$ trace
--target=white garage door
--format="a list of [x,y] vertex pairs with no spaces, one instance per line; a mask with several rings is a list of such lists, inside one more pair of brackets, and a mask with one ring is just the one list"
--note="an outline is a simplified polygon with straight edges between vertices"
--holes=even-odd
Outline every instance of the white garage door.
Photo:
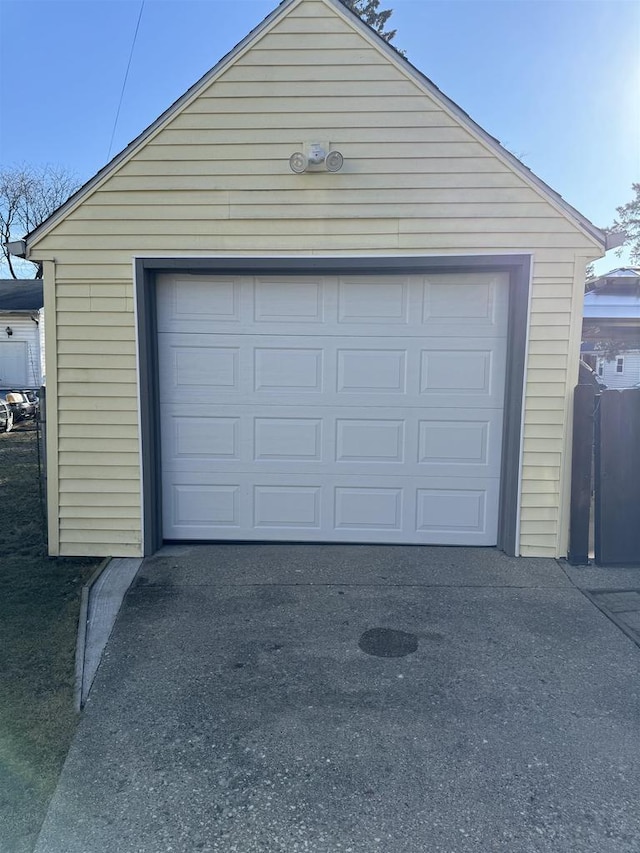
[[505,372],[508,288],[506,274],[464,274],[394,276],[224,277],[182,274],[161,276],[158,283],[159,368],[164,538],[461,544],[496,545]]

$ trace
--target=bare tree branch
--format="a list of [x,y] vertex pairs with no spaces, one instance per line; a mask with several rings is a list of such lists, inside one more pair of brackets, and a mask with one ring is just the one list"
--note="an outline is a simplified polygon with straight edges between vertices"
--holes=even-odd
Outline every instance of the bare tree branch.
[[[15,167],[0,168],[0,240],[2,244],[2,256],[12,278],[16,279],[22,277],[6,247],[7,243],[13,240],[21,239],[40,225],[59,207],[66,201],[79,185],[76,176],[61,167],[50,165],[39,167],[23,165]],[[38,264],[34,264],[34,276],[38,275]]]

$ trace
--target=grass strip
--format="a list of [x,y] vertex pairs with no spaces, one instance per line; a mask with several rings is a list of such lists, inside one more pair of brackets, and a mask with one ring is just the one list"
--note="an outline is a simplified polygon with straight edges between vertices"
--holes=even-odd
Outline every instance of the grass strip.
[[0,853],[31,853],[78,721],[73,702],[75,646],[81,587],[100,561],[93,558],[49,558],[46,554],[44,518],[40,501],[36,431],[31,422],[10,434],[0,434],[0,828]]

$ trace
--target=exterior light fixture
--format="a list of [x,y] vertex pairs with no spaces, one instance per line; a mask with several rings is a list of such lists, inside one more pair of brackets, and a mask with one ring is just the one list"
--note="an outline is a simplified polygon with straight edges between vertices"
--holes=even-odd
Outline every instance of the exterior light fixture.
[[13,331],[11,327],[9,326],[7,326],[5,330],[7,337],[11,337],[13,335]]
[[301,152],[296,152],[289,158],[289,164],[292,171],[297,174],[303,173],[307,170],[308,164],[308,158]]
[[344,162],[343,154],[337,150],[332,150],[325,156],[325,166],[328,172],[337,172],[341,170]]
[[309,142],[304,144],[304,151],[300,151],[294,152],[289,159],[289,165],[292,171],[297,174],[313,171],[320,171],[323,165],[327,172],[337,172],[342,168],[344,161],[343,155],[337,150],[331,149],[329,143],[313,142]]

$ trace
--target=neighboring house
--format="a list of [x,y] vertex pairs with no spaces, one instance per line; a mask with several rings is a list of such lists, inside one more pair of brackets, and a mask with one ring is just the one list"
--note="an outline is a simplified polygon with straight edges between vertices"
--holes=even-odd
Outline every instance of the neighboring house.
[[285,0],[229,54],[26,240],[26,255],[43,264],[47,329],[49,546],[52,554],[137,555],[154,552],[164,540],[272,540],[493,545],[515,555],[566,555],[568,537],[572,392],[577,380],[585,267],[605,252],[606,236],[555,193],[338,0]]
[[0,280],[0,388],[29,389],[37,389],[43,384],[44,372],[44,333],[43,310],[43,289],[42,280]]
[[[618,389],[632,387],[640,383],[640,267],[628,267],[613,270],[592,281],[593,289],[584,295],[584,307],[582,356],[593,367],[597,374],[610,389]],[[600,344],[605,341],[610,342],[608,356],[604,358]]]

